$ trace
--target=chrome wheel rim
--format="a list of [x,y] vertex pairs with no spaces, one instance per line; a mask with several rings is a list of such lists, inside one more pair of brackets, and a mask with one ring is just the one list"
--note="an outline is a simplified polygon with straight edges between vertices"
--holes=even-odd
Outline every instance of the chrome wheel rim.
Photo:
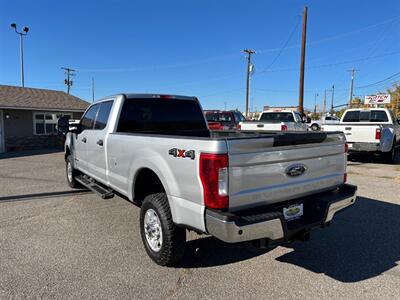
[[70,162],[68,162],[67,165],[67,177],[69,182],[72,182],[73,177],[72,174],[72,167]]
[[163,240],[161,223],[159,218],[156,212],[152,209],[148,209],[145,214],[144,219],[144,229],[147,242],[149,246],[154,252],[157,252],[161,250]]

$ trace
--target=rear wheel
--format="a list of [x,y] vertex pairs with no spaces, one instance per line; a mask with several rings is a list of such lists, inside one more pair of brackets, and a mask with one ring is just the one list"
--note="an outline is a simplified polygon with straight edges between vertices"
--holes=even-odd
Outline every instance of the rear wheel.
[[186,242],[186,229],[178,227],[173,223],[171,212],[169,206],[167,197],[165,193],[158,193],[147,196],[142,203],[140,215],[140,223],[141,237],[147,253],[153,261],[162,266],[171,266],[177,263],[183,256]]
[[396,140],[395,138],[391,149],[389,152],[387,152],[383,153],[383,157],[386,163],[394,163],[396,154],[395,140]]

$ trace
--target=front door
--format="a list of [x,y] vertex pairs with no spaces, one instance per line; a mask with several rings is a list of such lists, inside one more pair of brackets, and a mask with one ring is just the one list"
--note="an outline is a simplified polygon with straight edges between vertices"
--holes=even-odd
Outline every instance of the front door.
[[88,135],[87,150],[87,165],[88,173],[98,180],[104,183],[108,183],[108,174],[106,148],[106,138],[108,121],[111,110],[113,105],[113,101],[105,101],[100,103],[100,107],[95,121],[94,128]]
[[99,104],[95,104],[90,107],[83,116],[81,120],[82,131],[78,134],[74,134],[74,152],[75,166],[80,169],[86,173],[87,171],[87,148],[90,141],[89,136],[93,129],[95,120],[99,106]]
[[4,111],[0,110],[0,153],[4,152],[5,150],[4,131],[4,125],[3,112]]

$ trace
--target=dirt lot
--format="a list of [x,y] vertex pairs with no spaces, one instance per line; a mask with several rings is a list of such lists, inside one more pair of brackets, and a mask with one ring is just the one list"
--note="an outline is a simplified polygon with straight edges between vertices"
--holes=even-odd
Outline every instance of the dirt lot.
[[350,299],[359,298],[400,299],[400,164],[392,165],[377,163],[370,159],[349,163],[349,182],[359,186],[359,196],[355,206],[339,215],[330,228],[314,231],[308,243],[297,242],[288,246],[281,246],[268,251],[258,251],[241,246],[224,244],[211,237],[191,235],[184,261],[179,268],[164,268],[156,266],[147,256],[142,245],[138,227],[139,209],[120,197],[104,200],[86,191],[70,191],[65,182],[63,157],[61,153],[52,153],[0,158],[0,298],[150,298],[155,299],[186,298],[321,298]]

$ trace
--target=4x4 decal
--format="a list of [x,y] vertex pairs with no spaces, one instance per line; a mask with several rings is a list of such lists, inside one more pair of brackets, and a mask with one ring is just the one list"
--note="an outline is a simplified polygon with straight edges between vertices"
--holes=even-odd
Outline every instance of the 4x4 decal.
[[195,159],[195,151],[193,150],[186,150],[188,151],[181,149],[173,148],[169,150],[169,155],[171,155],[175,157],[190,158],[193,160]]

